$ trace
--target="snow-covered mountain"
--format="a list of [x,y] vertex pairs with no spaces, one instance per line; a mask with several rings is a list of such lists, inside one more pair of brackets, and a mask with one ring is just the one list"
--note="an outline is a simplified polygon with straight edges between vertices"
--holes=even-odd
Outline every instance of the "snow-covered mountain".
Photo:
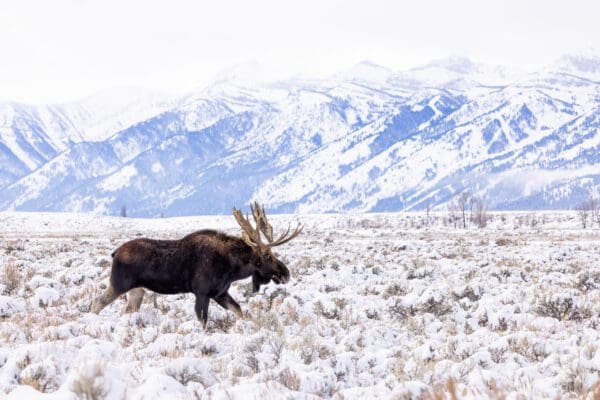
[[25,176],[45,164],[75,143],[102,141],[135,123],[152,117],[175,106],[178,98],[137,88],[119,88],[101,92],[77,102],[53,105],[30,105],[15,103],[0,103],[0,187]]
[[256,198],[274,210],[292,212],[380,211],[422,209],[428,204],[442,206],[459,191],[468,190],[483,196],[492,208],[506,209],[571,208],[588,195],[600,195],[600,57],[567,56],[550,66],[532,74],[501,67],[478,64],[463,58],[442,59],[408,71],[396,72],[366,61],[325,79],[292,78],[271,83],[264,79],[246,79],[238,70],[222,73],[212,85],[178,98],[143,95],[132,99],[122,96],[108,108],[102,98],[60,106],[0,105],[0,209],[87,211],[116,214],[124,204],[132,215],[144,216],[225,213]]

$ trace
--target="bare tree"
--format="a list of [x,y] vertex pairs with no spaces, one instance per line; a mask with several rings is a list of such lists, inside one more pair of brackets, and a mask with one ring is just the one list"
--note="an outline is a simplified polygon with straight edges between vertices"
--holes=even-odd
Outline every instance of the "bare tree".
[[484,201],[481,197],[477,196],[473,196],[472,199],[473,208],[472,215],[472,221],[480,228],[484,228],[487,224],[488,220],[488,216],[486,206]]
[[590,197],[586,202],[590,212],[590,226],[592,227],[594,226],[594,222],[598,224],[599,228],[600,226],[600,203],[596,198],[592,197]]
[[451,201],[447,203],[447,206],[449,218],[455,229],[457,227],[458,219],[459,221],[458,212],[458,206],[456,201],[455,200],[457,199],[452,199]]
[[600,228],[600,201],[599,201],[595,198],[591,198],[589,199],[591,210],[591,224],[592,226],[595,221],[597,223]]
[[430,224],[430,213],[432,209],[431,200],[427,199],[426,202],[426,226],[429,226]]
[[467,191],[463,191],[456,196],[456,198],[458,209],[462,222],[463,228],[466,229],[467,227],[467,210],[472,208],[471,194]]
[[125,218],[126,216],[127,218],[127,209],[125,205],[124,205],[121,207],[120,216]]
[[[595,200],[591,198],[581,203],[575,208],[580,219],[583,229],[587,228],[590,215],[593,218],[593,211],[596,207]],[[593,219],[592,221],[593,224]]]
[[467,191],[463,191],[456,194],[454,197],[447,205],[450,217],[454,224],[454,226],[461,225],[465,230],[467,227],[467,220],[472,217],[467,218],[467,213],[472,213],[472,209],[473,205],[472,195]]

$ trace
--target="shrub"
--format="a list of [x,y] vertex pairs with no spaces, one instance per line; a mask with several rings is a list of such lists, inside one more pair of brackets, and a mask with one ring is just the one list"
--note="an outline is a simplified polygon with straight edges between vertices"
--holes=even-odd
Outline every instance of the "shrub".
[[536,312],[540,315],[554,318],[559,320],[580,321],[591,317],[591,310],[587,306],[577,303],[573,297],[569,295],[557,294],[559,295],[546,295],[540,298],[536,307]]
[[19,373],[19,383],[22,384],[31,386],[37,390],[43,392],[53,392],[60,386],[58,373],[54,359],[48,359],[41,362],[34,363],[27,366]]
[[104,365],[99,362],[93,361],[81,366],[77,371],[77,375],[71,384],[71,390],[76,394],[78,399],[95,400],[104,399],[108,392],[108,383],[104,375]]
[[300,380],[297,374],[288,367],[284,368],[279,375],[279,382],[289,389],[293,391],[298,391],[300,387]]
[[191,358],[180,358],[170,363],[165,369],[165,374],[170,376],[179,382],[183,385],[186,385],[190,382],[197,382],[206,387],[215,383],[215,375],[204,361]]

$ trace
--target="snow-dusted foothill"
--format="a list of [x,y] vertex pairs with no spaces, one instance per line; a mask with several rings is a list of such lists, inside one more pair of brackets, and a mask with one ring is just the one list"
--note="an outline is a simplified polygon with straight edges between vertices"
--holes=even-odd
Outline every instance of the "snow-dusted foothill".
[[277,250],[292,272],[292,280],[286,285],[269,284],[253,295],[250,280],[235,283],[230,291],[245,313],[243,320],[214,304],[210,309],[207,330],[203,330],[195,315],[193,295],[147,295],[139,312],[123,314],[125,301],[120,298],[97,315],[89,312],[93,298],[105,288],[110,268],[110,253],[120,244],[135,237],[178,238],[197,229],[212,227],[237,235],[239,230],[232,216],[138,219],[103,217],[81,214],[0,213],[0,380],[0,397],[10,399],[219,399],[365,399],[416,399],[453,393],[462,399],[499,398],[591,398],[598,387],[600,364],[600,228],[581,229],[576,214],[571,212],[492,213],[487,227],[455,228],[445,213],[426,213],[275,216],[269,217],[276,231],[299,218],[306,226],[302,235]]

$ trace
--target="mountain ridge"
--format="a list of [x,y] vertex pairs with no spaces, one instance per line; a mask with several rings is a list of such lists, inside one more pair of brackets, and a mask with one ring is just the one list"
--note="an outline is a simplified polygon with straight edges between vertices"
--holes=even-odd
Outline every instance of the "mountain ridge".
[[[79,211],[118,215],[123,204],[135,216],[179,215],[228,213],[232,206],[259,199],[276,212],[348,212],[416,210],[432,205],[441,209],[456,193],[466,189],[484,198],[489,207],[499,209],[530,208],[570,208],[589,195],[600,195],[600,82],[591,79],[600,67],[600,58],[578,56],[536,72],[520,73],[501,67],[478,64],[462,57],[438,61],[397,73],[366,60],[327,79],[244,82],[236,72],[233,81],[221,78],[210,85],[177,98],[154,99],[117,110],[114,119],[108,117],[101,135],[86,136],[73,118],[33,118],[34,112],[13,115],[0,105],[0,163],[0,210]],[[28,165],[13,150],[17,147],[22,151],[30,148]]]

